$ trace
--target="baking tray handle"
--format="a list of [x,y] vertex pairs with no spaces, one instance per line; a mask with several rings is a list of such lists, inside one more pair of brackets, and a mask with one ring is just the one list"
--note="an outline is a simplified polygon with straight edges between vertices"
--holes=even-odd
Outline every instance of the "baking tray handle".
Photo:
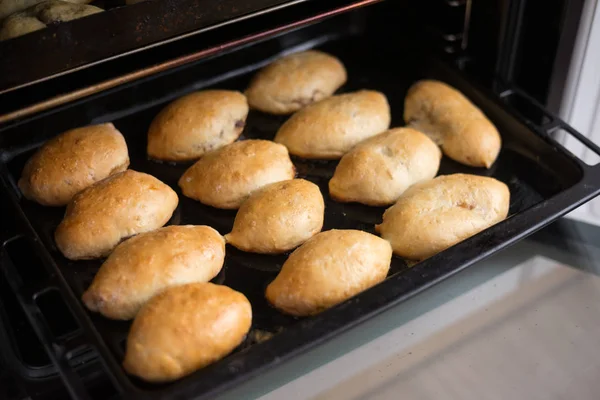
[[[537,123],[519,110],[516,110],[521,116],[527,124],[533,127],[540,126],[543,131],[546,135],[550,135],[558,130],[561,130],[569,134],[575,138],[581,143],[600,157],[600,147],[587,137],[575,129],[560,118],[553,114],[548,113],[542,104],[541,104],[534,98],[519,88],[511,88],[501,93],[500,97],[505,100],[514,95],[518,96],[530,106],[536,109],[539,114],[543,116],[548,120],[541,124]],[[516,108],[505,101],[511,108],[515,109]],[[579,157],[575,156],[581,161],[583,161]],[[564,149],[568,152],[571,153],[568,149]],[[589,168],[590,166],[586,164],[585,166]],[[596,167],[596,165],[591,167]]]
[[576,130],[569,125],[560,120],[561,124],[552,127],[546,130],[547,133],[551,133],[557,129],[561,129],[568,133],[574,137],[580,142],[595,153],[600,156],[600,147],[597,145],[587,137]]
[[[36,291],[24,284],[23,280],[17,269],[22,265],[16,265],[9,255],[6,246],[13,242],[23,240],[29,240],[20,235],[2,243],[2,248],[0,254],[0,270],[10,289],[14,294],[23,310],[28,322],[32,328],[50,359],[55,366],[71,398],[85,400],[91,398],[82,381],[69,363],[68,348],[53,338],[53,335],[41,311],[35,301],[37,295]],[[32,254],[35,249],[31,249]]]

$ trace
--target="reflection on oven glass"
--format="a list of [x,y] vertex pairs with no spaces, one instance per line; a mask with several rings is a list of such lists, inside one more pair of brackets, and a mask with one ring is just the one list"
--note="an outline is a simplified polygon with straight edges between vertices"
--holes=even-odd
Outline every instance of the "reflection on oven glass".
[[[0,40],[6,40],[20,36],[46,28],[46,27],[92,15],[103,11],[104,10],[93,5],[86,4],[90,0],[72,0],[68,1],[54,0],[44,1],[40,2],[36,0],[31,1],[17,2],[13,0],[0,0],[0,20],[4,19],[0,28]],[[31,7],[25,8],[19,8],[20,5],[31,5]]]

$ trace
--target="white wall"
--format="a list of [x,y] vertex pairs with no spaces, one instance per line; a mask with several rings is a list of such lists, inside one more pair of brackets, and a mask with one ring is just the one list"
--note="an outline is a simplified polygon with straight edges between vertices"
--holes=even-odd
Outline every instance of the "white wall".
[[[561,117],[579,131],[592,139],[595,143],[600,144],[600,0],[588,0],[584,7],[570,68],[567,80],[560,112]],[[600,157],[584,146],[577,140],[569,135],[559,134],[558,139],[570,150],[584,161],[592,165],[600,162]],[[600,198],[598,198],[574,211],[569,217],[600,225]]]

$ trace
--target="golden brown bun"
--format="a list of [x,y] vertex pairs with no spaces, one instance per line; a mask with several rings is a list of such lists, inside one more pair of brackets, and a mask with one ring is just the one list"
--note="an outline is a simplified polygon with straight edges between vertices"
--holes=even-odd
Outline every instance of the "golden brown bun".
[[496,128],[479,109],[460,92],[442,82],[428,80],[424,80],[416,83],[410,88],[405,100],[404,120],[412,127],[427,134],[437,143],[441,145],[444,154],[456,161],[469,166],[489,168],[497,158],[501,147],[501,138]]
[[408,187],[416,183],[435,177],[440,166],[441,152],[437,145],[421,132],[408,128],[392,129],[365,141],[356,146],[342,157],[329,184],[330,195],[334,200],[344,202],[357,202],[373,206],[381,206],[393,204]]
[[154,230],[164,225],[170,218],[178,203],[178,196],[170,187],[154,177],[148,174],[127,170],[96,183],[76,195],[68,205],[64,218],[55,232],[56,244],[65,257],[73,260],[98,258],[106,256],[118,245],[121,240],[137,234]]
[[245,96],[239,92],[223,90],[206,90],[192,93],[175,100],[164,108],[151,123],[148,134],[148,142],[147,151],[150,158],[169,161],[184,161],[198,159],[207,153],[218,149],[235,141],[243,131],[248,112],[248,106]]
[[251,305],[244,295],[230,288],[210,283],[192,283],[187,285],[171,287],[151,299],[140,311],[135,319],[129,332],[123,366],[127,372],[150,382],[166,382],[181,378],[226,356],[241,343],[251,326],[252,314]]
[[232,232],[224,236],[228,243],[243,251],[262,253],[280,253],[293,249],[321,231],[324,217],[324,201],[318,186],[302,178],[270,184],[254,192],[241,206],[236,216]]
[[387,241],[366,232],[355,230],[330,230],[318,234],[310,239],[292,253],[273,282],[266,288],[266,298],[270,303],[283,312],[297,316],[313,315],[342,302],[384,280],[389,270],[392,254],[391,246]]
[[67,204],[76,193],[109,176],[126,170],[129,165],[128,149],[124,138],[111,122],[106,124],[88,126],[67,131],[48,141],[29,159],[25,166],[18,185],[24,196],[43,205],[52,206],[62,206]]
[[308,105],[330,96],[341,86],[346,82],[347,74],[343,64],[336,58],[324,52],[314,50],[310,50],[284,56],[261,70],[254,76],[246,92],[250,106],[255,109],[268,113],[277,114],[290,114]]
[[[24,35],[28,33],[42,29],[48,26],[81,18],[104,11],[96,6],[78,3],[86,3],[90,1],[70,1],[50,0],[41,2],[30,7],[20,12],[15,13],[7,17],[2,23],[0,30],[0,41],[5,40]],[[4,3],[0,0],[0,10]],[[27,3],[20,0],[17,3]]]
[[284,146],[265,140],[247,140],[233,143],[217,151],[208,154],[188,169],[179,180],[179,185],[182,189],[183,194],[204,204],[223,209],[236,209],[255,191],[268,184],[294,178],[295,174],[295,169]]
[[223,265],[225,254],[225,242],[222,236],[212,228],[207,226],[179,226],[175,225],[158,229],[154,231],[140,234],[118,245],[101,267],[91,285],[83,295],[82,300],[91,311],[98,312],[109,318],[125,320],[134,318],[141,307],[152,297],[167,288],[178,285],[195,282],[208,282],[219,273]]
[[308,106],[297,112],[281,126],[274,140],[286,146],[291,154],[305,158],[330,159],[338,159],[357,144],[388,129],[390,122],[390,110],[386,97],[381,93],[374,91],[364,90],[341,95],[337,95]]
[[382,224],[376,226],[377,231],[392,244],[395,254],[413,260],[421,260],[429,257],[503,220],[508,214],[510,195],[508,187],[503,183],[493,178],[464,174],[454,174],[439,177],[413,186],[406,191],[393,206],[384,212]]

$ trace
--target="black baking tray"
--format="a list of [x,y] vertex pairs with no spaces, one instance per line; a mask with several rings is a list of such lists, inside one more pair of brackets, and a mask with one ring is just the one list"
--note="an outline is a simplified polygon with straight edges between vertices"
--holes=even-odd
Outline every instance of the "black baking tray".
[[[91,97],[46,113],[0,128],[0,163],[1,195],[6,205],[0,214],[8,226],[0,231],[2,243],[0,267],[72,397],[85,398],[89,395],[79,370],[91,361],[81,356],[92,351],[101,361],[98,367],[108,377],[118,395],[130,399],[209,398],[324,341],[536,231],[600,192],[600,168],[586,165],[550,138],[550,132],[562,128],[598,153],[598,148],[563,122],[544,111],[526,95],[509,86],[498,95],[472,84],[462,72],[413,45],[396,41],[391,47],[386,29],[357,23],[354,15],[345,15],[217,56]],[[403,100],[409,86],[420,78],[438,78],[458,88],[487,114],[501,132],[504,146],[496,163],[489,169],[470,168],[443,157],[439,174],[462,172],[496,177],[508,185],[512,194],[508,219],[416,265],[394,256],[389,275],[384,282],[313,318],[294,318],[280,313],[268,305],[263,295],[267,285],[275,276],[288,255],[267,256],[245,253],[228,246],[224,268],[214,281],[243,292],[253,304],[253,324],[247,339],[238,349],[222,360],[171,384],[152,385],[129,376],[120,368],[129,323],[112,321],[86,311],[79,299],[103,261],[69,261],[59,253],[52,236],[64,213],[64,208],[45,208],[22,198],[15,184],[26,161],[45,140],[67,129],[87,124],[111,121],[125,135],[129,148],[132,169],[149,173],[175,188],[181,200],[169,224],[208,224],[224,234],[230,231],[236,212],[214,209],[182,196],[176,182],[188,165],[150,162],[145,155],[147,129],[153,117],[168,102],[193,90],[208,88],[245,89],[254,71],[284,53],[314,46],[338,56],[347,66],[349,78],[340,93],[366,88],[385,92],[392,108],[392,126],[403,126]],[[375,224],[380,222],[384,208],[332,202],[326,186],[337,163],[333,161],[308,161],[294,158],[299,176],[313,181],[321,188],[326,204],[324,229],[359,229],[373,233]],[[253,138],[271,139],[286,118],[251,112],[241,140]]]

